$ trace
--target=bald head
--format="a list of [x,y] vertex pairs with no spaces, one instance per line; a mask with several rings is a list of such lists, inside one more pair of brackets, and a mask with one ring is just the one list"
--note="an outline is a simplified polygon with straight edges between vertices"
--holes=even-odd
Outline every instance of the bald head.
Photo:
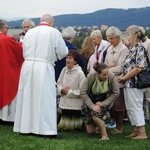
[[41,17],[40,21],[42,22],[46,22],[51,26],[55,25],[54,24],[54,18],[49,14],[45,14]]

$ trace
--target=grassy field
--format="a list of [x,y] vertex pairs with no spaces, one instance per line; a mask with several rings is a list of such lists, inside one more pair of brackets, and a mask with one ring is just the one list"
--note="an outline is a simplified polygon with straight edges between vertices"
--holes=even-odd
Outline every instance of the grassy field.
[[[109,141],[99,141],[98,139],[100,138],[98,134],[92,135],[87,135],[85,131],[67,132],[58,132],[58,134],[57,138],[53,139],[48,138],[44,137],[41,137],[33,135],[23,135],[15,133],[12,131],[13,127],[13,124],[1,122],[0,125],[0,150],[150,150],[150,139],[144,140],[132,140],[128,138],[125,138],[125,135],[128,135],[131,131],[131,127],[129,121],[128,123],[124,123],[124,131],[122,134],[118,135],[114,135],[111,133],[111,129],[108,129],[108,132],[110,139]],[[150,137],[150,121],[146,122],[146,128],[148,136]]]

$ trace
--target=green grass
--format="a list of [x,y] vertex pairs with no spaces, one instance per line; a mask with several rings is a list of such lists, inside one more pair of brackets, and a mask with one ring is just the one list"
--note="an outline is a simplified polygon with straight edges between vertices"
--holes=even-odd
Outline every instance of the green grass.
[[[131,132],[131,127],[129,121],[128,123],[124,123],[124,131],[122,134],[118,135],[113,135],[110,131],[112,130],[108,128],[108,132],[110,139],[109,141],[99,141],[99,134],[91,135],[87,135],[85,131],[63,132],[58,132],[58,137],[55,139],[53,139],[42,137],[31,135],[24,135],[15,133],[12,131],[13,127],[13,124],[7,123],[0,123],[0,150],[150,150],[150,139],[144,140],[132,140],[124,137],[127,135]],[[146,130],[149,137],[150,137],[150,121],[146,122]]]

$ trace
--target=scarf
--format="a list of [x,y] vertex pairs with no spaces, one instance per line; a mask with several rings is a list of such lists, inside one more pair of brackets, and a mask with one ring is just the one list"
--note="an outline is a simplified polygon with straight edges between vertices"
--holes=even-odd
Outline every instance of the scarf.
[[93,82],[92,89],[92,93],[95,95],[99,95],[107,92],[108,90],[108,79],[104,81],[100,82],[99,78],[98,77],[97,75],[94,83]]

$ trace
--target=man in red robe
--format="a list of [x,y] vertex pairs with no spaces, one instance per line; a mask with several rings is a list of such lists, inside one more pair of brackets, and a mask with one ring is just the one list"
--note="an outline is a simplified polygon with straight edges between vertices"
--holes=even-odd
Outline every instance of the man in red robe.
[[[20,72],[21,66],[23,62],[22,50],[22,46],[21,43],[16,42],[12,37],[8,36],[7,35],[8,30],[9,28],[6,21],[0,19],[0,67],[1,65],[0,74],[0,119],[4,120],[5,121],[12,121],[14,120],[15,108],[16,107],[12,108],[14,110],[11,110],[11,107],[9,107],[14,99],[17,93]],[[14,112],[13,113],[13,114],[10,113]]]

